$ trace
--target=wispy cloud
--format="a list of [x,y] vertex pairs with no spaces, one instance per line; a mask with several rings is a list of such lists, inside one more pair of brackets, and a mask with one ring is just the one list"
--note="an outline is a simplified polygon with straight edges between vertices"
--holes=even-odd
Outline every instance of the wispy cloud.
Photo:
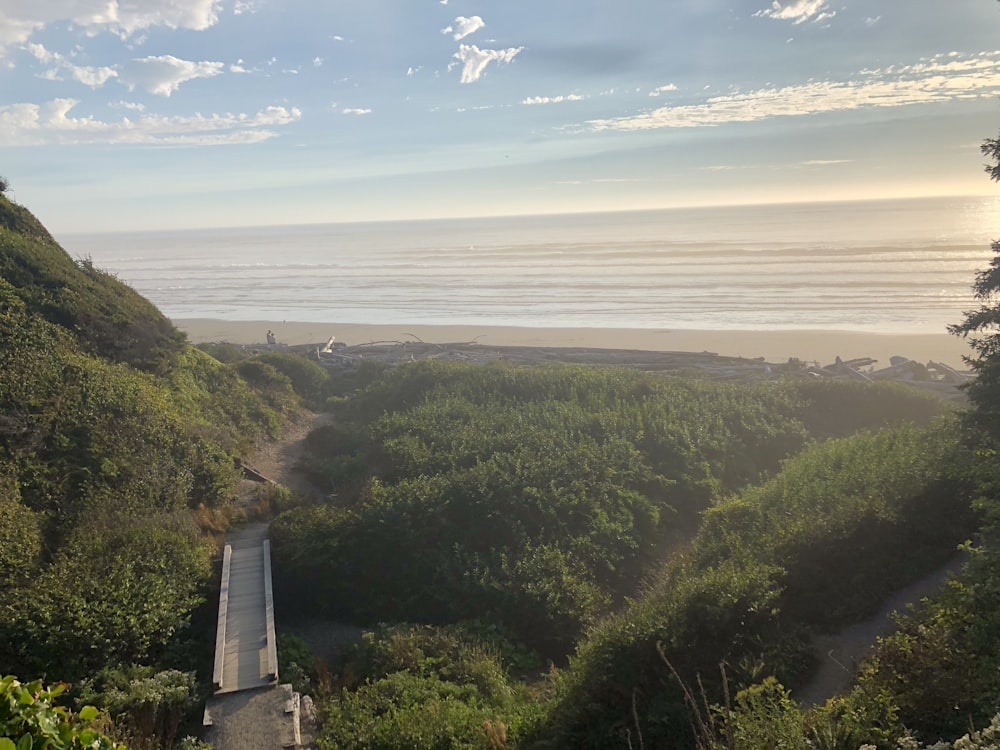
[[990,97],[1000,94],[1000,51],[969,57],[939,56],[911,65],[861,71],[854,81],[817,81],[780,88],[769,88],[743,93],[709,98],[702,103],[662,107],[637,115],[590,121],[595,130],[636,130],[712,126],[738,122],[749,122],[784,116],[803,116],[821,113],[862,109],[899,107],[913,104],[947,102],[959,99]]
[[509,63],[522,51],[524,47],[511,48],[500,50],[480,50],[477,46],[463,44],[453,56],[462,63],[461,83],[471,83],[479,80],[490,62]]
[[110,79],[119,76],[116,67],[100,66],[78,66],[59,53],[48,50],[41,44],[30,43],[24,46],[35,58],[41,62],[57,66],[44,72],[41,76],[47,80],[61,80],[58,71],[63,70],[67,72],[71,78],[92,88],[98,88]]
[[211,77],[221,74],[225,66],[222,62],[200,61],[201,62],[183,60],[170,55],[162,55],[135,59],[124,65],[118,78],[131,89],[141,87],[152,93],[168,97],[179,88],[181,84],[194,79]]
[[663,85],[656,88],[649,92],[649,97],[656,97],[660,96],[665,93],[677,91],[679,89],[675,84],[671,83],[669,84]]
[[585,99],[583,95],[571,94],[569,95],[562,95],[554,97],[529,97],[522,100],[521,104],[531,105],[581,101]]
[[258,11],[258,3],[253,0],[236,0],[233,7],[233,15],[254,14]]
[[460,16],[455,19],[454,24],[446,27],[441,30],[441,34],[451,34],[454,40],[460,40],[483,28],[486,24],[480,16],[465,17]]
[[808,167],[815,166],[829,166],[850,163],[854,160],[844,159],[816,159],[812,160],[808,160],[800,162],[799,165]]
[[185,116],[163,116],[143,114],[135,120],[125,117],[116,121],[104,121],[91,116],[73,117],[71,112],[79,103],[76,99],[58,98],[42,104],[24,103],[0,106],[0,143],[4,147],[77,144],[124,144],[204,146],[260,142],[274,137],[278,134],[269,128],[291,124],[301,118],[301,110],[271,105],[254,114],[238,113]]
[[341,110],[342,114],[349,115],[366,115],[371,113],[373,111],[369,108],[345,108]]
[[821,21],[835,16],[835,11],[830,11],[825,0],[793,0],[784,3],[777,0],[773,0],[770,8],[757,11],[753,16],[758,17],[765,17],[780,20],[789,20],[797,25],[810,20]]

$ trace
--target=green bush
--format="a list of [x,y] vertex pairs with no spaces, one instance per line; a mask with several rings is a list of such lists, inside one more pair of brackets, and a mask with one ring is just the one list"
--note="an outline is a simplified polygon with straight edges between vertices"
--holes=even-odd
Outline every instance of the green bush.
[[325,395],[329,379],[328,371],[316,362],[298,354],[278,352],[266,352],[260,355],[257,359],[269,365],[288,378],[295,392],[305,401],[314,404],[320,403]]
[[24,684],[9,674],[0,680],[0,750],[19,750],[36,747],[54,750],[74,750],[78,748],[90,748],[94,750],[125,750],[125,746],[114,742],[95,727],[103,717],[94,706],[85,706],[75,715],[67,706],[59,705],[58,700],[69,686],[62,683],[46,688],[40,680]]
[[[817,386],[795,383],[748,386],[670,379],[627,370],[574,367],[517,368],[501,365],[484,367],[424,361],[386,371],[359,395],[338,404],[335,423],[309,436],[306,466],[311,478],[335,495],[336,512],[299,511],[275,521],[275,557],[283,607],[306,607],[362,621],[407,620],[442,623],[478,617],[503,625],[551,658],[562,658],[582,632],[631,594],[667,550],[693,535],[703,510],[720,497],[781,468],[782,462],[812,440],[807,422],[830,433],[902,419],[908,414],[925,421],[942,403],[897,388]],[[821,415],[836,412],[839,422],[826,426]]]

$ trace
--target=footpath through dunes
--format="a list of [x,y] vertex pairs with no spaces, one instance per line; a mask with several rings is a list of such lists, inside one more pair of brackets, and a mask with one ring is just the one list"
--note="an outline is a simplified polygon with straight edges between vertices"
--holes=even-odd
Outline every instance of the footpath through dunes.
[[914,604],[940,590],[948,580],[958,574],[968,557],[963,553],[958,553],[943,566],[900,590],[885,601],[876,614],[867,620],[853,625],[835,634],[814,638],[813,649],[819,661],[819,667],[810,681],[792,696],[804,707],[820,705],[830,698],[843,692],[851,686],[858,664],[873,652],[879,638],[895,631],[893,613],[905,611],[907,605]]
[[[215,695],[207,702],[204,719],[208,740],[216,750],[267,750],[310,747],[311,702],[306,701],[306,731],[302,732],[302,699],[290,686],[279,682],[268,532],[269,518],[230,529],[226,536],[222,572],[213,677]],[[299,421],[288,425],[281,439],[263,444],[245,465],[252,468],[248,475],[288,485],[301,492],[312,491],[296,474],[295,465],[302,455],[306,436],[326,416],[307,413]],[[241,504],[249,512],[257,493],[252,488],[242,493]]]

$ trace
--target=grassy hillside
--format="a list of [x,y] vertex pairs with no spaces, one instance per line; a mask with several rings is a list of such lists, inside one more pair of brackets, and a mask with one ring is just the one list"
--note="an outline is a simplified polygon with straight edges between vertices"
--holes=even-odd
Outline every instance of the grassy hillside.
[[[162,678],[173,686],[156,700],[181,700],[178,722],[191,702],[198,670],[206,668],[206,634],[189,630],[211,590],[213,541],[198,520],[225,523],[240,475],[234,460],[263,436],[276,433],[299,401],[289,379],[268,364],[248,383],[236,365],[227,365],[186,344],[183,336],[150,302],[111,275],[69,257],[28,211],[0,195],[0,674],[15,674],[24,679],[85,680],[94,702],[104,705],[103,685],[113,685],[127,726],[131,710],[161,710],[137,694]],[[192,672],[175,680],[175,669]]]
[[0,194],[0,276],[9,286],[8,292],[23,301],[27,312],[39,316],[69,332],[83,351],[105,359],[129,364],[146,371],[160,372],[183,347],[185,337],[147,300],[115,277],[94,267],[88,260],[74,260],[59,246],[36,218],[27,210]]

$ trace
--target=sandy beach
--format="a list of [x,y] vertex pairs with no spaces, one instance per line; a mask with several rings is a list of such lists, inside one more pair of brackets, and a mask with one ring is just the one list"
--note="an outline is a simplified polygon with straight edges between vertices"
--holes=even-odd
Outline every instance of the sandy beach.
[[887,334],[821,330],[767,331],[672,330],[580,328],[534,328],[487,326],[372,325],[283,321],[230,321],[210,319],[174,319],[173,323],[186,333],[192,343],[225,341],[238,344],[264,343],[267,330],[272,330],[280,343],[291,345],[325,342],[332,336],[349,345],[378,341],[401,341],[417,339],[436,343],[477,342],[484,345],[507,346],[570,347],[604,349],[632,349],[653,351],[712,352],[722,355],[764,359],[776,363],[785,362],[791,357],[828,364],[838,356],[844,359],[870,357],[887,366],[890,356],[901,355],[924,363],[933,360],[965,369],[961,357],[970,351],[966,342],[945,332],[922,334]]

